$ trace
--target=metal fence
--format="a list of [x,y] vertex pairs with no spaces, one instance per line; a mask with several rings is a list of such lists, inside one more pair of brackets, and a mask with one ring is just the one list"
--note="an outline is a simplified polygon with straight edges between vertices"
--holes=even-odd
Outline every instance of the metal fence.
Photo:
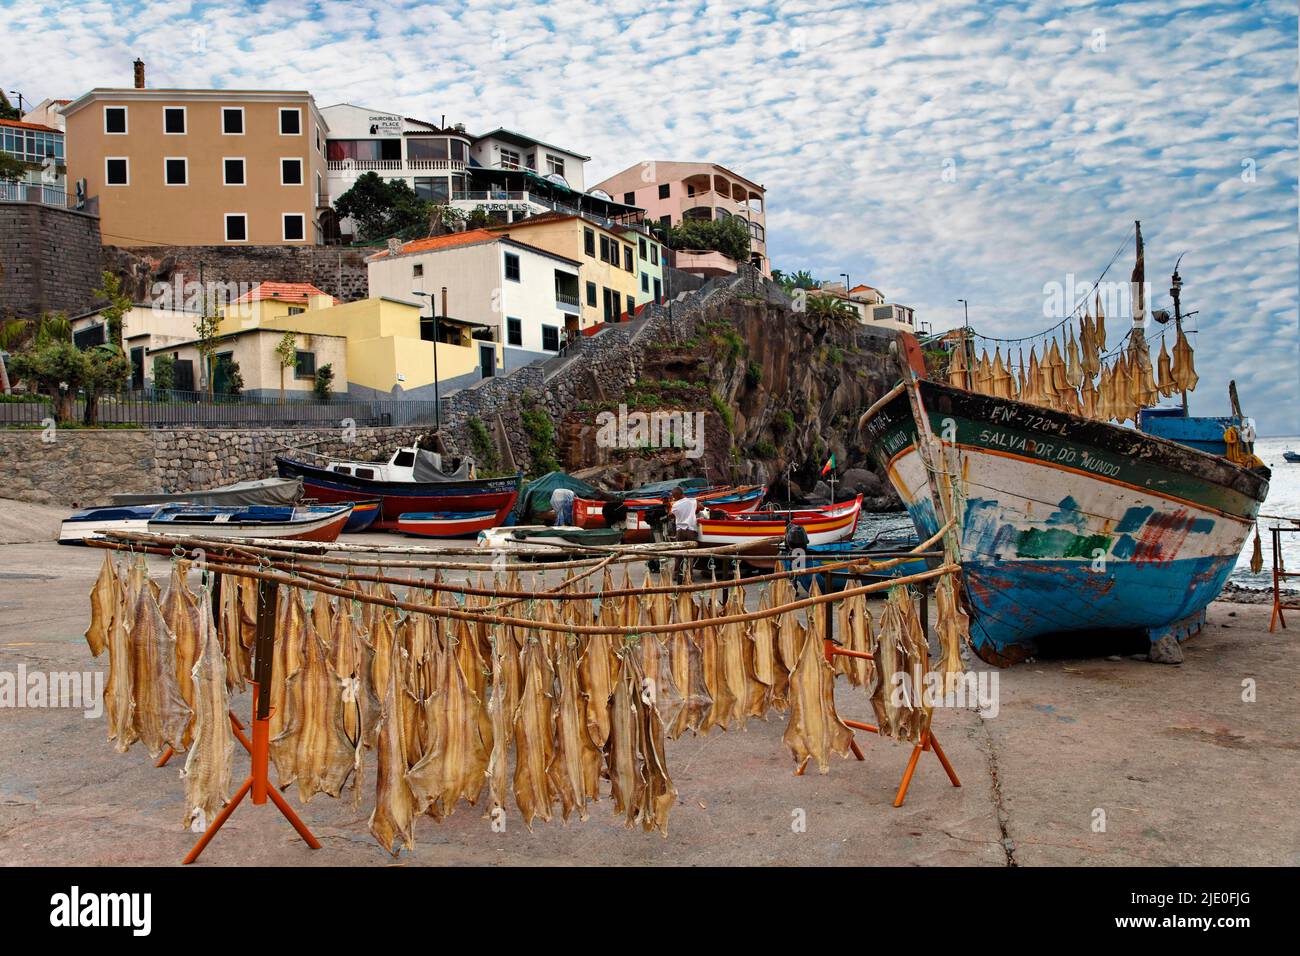
[[[218,396],[210,401],[204,393],[173,391],[121,393],[96,399],[97,425],[133,424],[145,427],[208,427],[217,428],[270,427],[337,427],[349,421],[358,426],[398,426],[432,424],[435,420],[435,402],[425,400],[408,401],[335,399],[328,402],[271,398]],[[52,401],[38,401],[0,402],[0,426],[40,425],[56,417]],[[87,401],[80,396],[72,401],[71,423],[83,423]]]

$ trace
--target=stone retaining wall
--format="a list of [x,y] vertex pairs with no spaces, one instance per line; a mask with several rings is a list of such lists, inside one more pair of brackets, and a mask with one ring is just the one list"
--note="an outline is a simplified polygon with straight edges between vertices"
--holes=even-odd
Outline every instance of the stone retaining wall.
[[89,213],[36,203],[18,202],[0,202],[0,318],[9,313],[33,319],[46,311],[63,311],[73,314],[91,307],[94,289],[99,287],[100,223],[98,216]]
[[62,429],[49,434],[39,429],[0,430],[0,497],[39,503],[76,506],[104,503],[111,494],[154,491],[183,492],[208,488],[237,481],[274,476],[274,457],[290,448],[308,446],[317,452],[365,460],[388,456],[399,444],[407,444],[427,432],[426,428],[359,428],[350,437],[340,429],[305,430],[301,429]]

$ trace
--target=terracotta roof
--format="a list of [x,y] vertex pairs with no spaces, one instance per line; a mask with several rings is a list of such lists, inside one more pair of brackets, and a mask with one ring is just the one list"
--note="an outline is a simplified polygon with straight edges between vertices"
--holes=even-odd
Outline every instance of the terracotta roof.
[[28,129],[46,132],[59,133],[63,131],[45,125],[26,122],[15,120],[0,119],[0,126]]
[[872,287],[865,285],[860,285],[853,287],[850,291],[851,293],[855,292],[866,291],[879,291]]
[[[250,292],[237,299],[234,304],[240,304],[270,300],[297,303],[306,303],[311,296],[327,295],[328,294],[309,283],[261,282]],[[336,299],[331,296],[331,300],[337,304]]]
[[[409,241],[401,246],[398,254],[401,255],[438,250],[479,243],[497,241],[503,237],[488,229],[481,228]],[[367,258],[369,262],[391,256],[387,249]]]
[[514,229],[576,219],[581,217],[574,214],[566,214],[555,212],[549,212],[532,216],[514,223],[490,227],[496,232],[508,232]]

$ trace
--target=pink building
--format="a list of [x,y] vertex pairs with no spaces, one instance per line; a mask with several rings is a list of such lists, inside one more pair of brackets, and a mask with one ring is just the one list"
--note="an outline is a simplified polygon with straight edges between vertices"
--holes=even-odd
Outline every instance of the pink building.
[[[718,164],[657,161],[643,161],[606,179],[594,188],[606,192],[613,200],[643,208],[648,222],[658,222],[666,226],[677,225],[684,219],[696,218],[709,220],[739,217],[745,220],[750,233],[751,262],[766,275],[770,275],[770,262],[766,247],[765,191],[763,187]],[[717,252],[690,253],[681,250],[677,254],[677,267],[686,271],[714,275],[735,271],[734,261]]]

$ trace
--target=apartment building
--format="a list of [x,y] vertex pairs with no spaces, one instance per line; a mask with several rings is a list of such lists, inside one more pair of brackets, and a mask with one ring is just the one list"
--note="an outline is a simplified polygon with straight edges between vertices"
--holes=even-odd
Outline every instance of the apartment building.
[[17,181],[0,181],[0,200],[41,202],[51,205],[65,205],[66,177],[65,137],[63,132],[54,126],[28,121],[0,119],[0,151],[23,163],[24,172]]
[[[479,136],[467,132],[464,123],[448,124],[445,115],[436,123],[347,103],[326,106],[321,111],[328,124],[327,149],[328,190],[331,203],[344,194],[361,174],[372,172],[386,180],[403,179],[421,199],[450,205],[468,215],[479,211],[490,224],[506,224],[551,211],[580,212],[615,221],[638,221],[642,211],[628,208],[601,192],[584,193],[586,155],[501,128]],[[338,224],[339,236],[352,236],[353,224],[345,219]]]
[[580,263],[581,307],[579,330],[584,330],[602,322],[618,322],[636,310],[638,288],[637,247],[619,227],[607,227],[590,218],[569,214],[551,213],[500,227],[495,227],[494,231]]
[[322,242],[320,212],[328,206],[325,151],[328,126],[309,91],[146,89],[143,63],[137,61],[133,88],[94,88],[61,109],[67,126],[68,179],[84,183],[87,195],[98,198],[103,242],[110,245],[298,245]]
[[639,307],[648,303],[662,301],[667,293],[664,269],[666,264],[664,256],[665,250],[658,238],[647,230],[628,228],[620,232],[621,237],[633,244],[636,251],[635,263],[637,279],[636,304]]
[[[645,161],[631,166],[601,182],[595,187],[626,205],[644,209],[646,220],[668,228],[689,219],[718,220],[733,217],[742,218],[750,235],[750,261],[766,275],[770,275],[770,261],[766,247],[765,188],[719,164],[660,161]],[[710,275],[736,271],[734,263],[722,254],[699,250],[677,255],[677,267]]]
[[425,314],[436,315],[439,328],[467,328],[482,353],[479,375],[493,375],[493,365],[488,360],[491,343],[501,345],[500,366],[508,370],[557,354],[566,339],[580,332],[579,261],[533,241],[532,235],[516,234],[497,230],[477,229],[412,241],[380,252],[368,259],[370,295],[409,300],[424,292],[432,301]]

